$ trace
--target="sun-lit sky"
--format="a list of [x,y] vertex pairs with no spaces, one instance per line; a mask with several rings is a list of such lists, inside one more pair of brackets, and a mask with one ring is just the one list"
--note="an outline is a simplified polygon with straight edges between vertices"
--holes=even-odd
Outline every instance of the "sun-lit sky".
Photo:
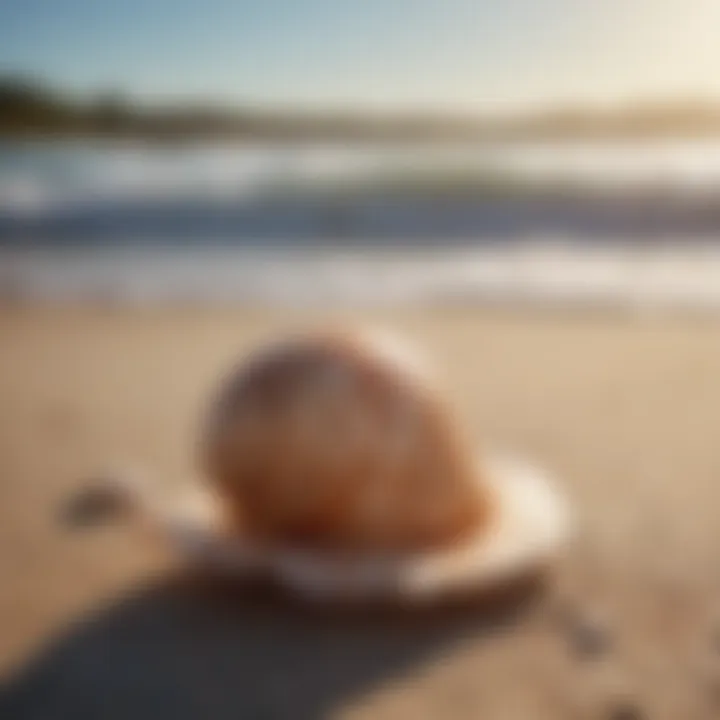
[[706,97],[720,100],[720,0],[0,0],[0,72],[36,75],[74,91],[120,90],[139,97],[216,98],[223,102],[388,109],[491,110],[573,102],[610,103],[639,99]]

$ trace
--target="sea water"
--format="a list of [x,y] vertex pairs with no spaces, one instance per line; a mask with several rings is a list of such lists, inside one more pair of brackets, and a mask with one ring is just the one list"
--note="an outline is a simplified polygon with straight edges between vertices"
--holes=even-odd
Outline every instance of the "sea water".
[[720,310],[720,141],[433,143],[168,143],[49,141],[0,144],[0,294],[6,297],[144,302],[164,301],[292,304],[305,303],[551,303],[564,306],[611,306],[635,309],[672,308]]

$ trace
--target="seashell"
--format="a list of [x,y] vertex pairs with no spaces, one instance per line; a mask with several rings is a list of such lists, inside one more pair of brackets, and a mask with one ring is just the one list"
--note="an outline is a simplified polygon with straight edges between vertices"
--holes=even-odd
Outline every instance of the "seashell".
[[296,336],[260,349],[230,375],[221,388],[211,410],[202,444],[203,465],[236,524],[252,537],[267,544],[317,550],[407,552],[452,545],[474,533],[491,519],[491,498],[478,481],[477,454],[465,437],[438,386],[416,353],[378,333],[329,331]]

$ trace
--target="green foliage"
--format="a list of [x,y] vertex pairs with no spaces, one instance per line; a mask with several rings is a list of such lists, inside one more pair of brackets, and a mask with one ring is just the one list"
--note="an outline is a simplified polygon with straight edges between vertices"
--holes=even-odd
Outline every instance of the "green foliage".
[[53,94],[41,86],[22,79],[0,78],[0,131],[23,131],[44,130],[50,128],[65,128],[72,122],[73,110]]

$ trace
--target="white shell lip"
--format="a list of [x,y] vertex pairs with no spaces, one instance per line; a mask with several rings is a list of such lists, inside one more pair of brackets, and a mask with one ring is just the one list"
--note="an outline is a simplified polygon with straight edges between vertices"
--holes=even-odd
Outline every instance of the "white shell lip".
[[221,537],[212,521],[211,514],[188,502],[164,513],[163,530],[173,546],[191,562],[228,575],[247,575],[257,572],[267,573],[288,592],[312,600],[398,599],[421,600],[455,592],[488,589],[548,565],[560,553],[572,534],[571,510],[550,476],[534,465],[511,457],[499,456],[484,461],[482,478],[496,498],[498,510],[494,522],[469,540],[453,548],[423,553],[359,556],[262,547],[250,544],[244,539]]

